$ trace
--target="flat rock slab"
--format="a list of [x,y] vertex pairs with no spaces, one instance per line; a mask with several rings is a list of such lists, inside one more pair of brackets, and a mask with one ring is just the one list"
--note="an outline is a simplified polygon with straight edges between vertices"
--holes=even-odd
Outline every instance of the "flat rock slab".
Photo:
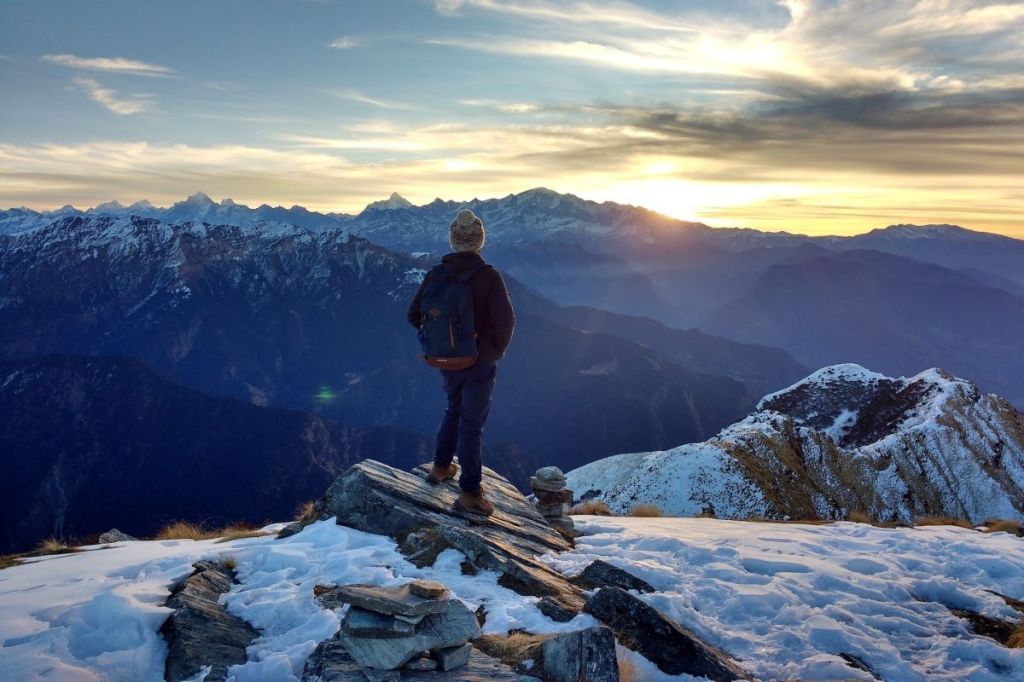
[[438,581],[420,579],[409,583],[408,587],[412,594],[425,598],[440,599],[448,598],[449,592],[448,587]]
[[621,644],[639,653],[658,666],[662,671],[671,675],[687,674],[720,682],[752,679],[738,663],[722,650],[701,640],[697,635],[683,625],[675,623],[631,593],[616,587],[606,587],[599,590],[587,602],[585,611],[610,627]]
[[353,584],[332,588],[317,597],[321,604],[328,608],[336,608],[347,603],[359,608],[387,615],[422,616],[444,612],[447,608],[447,600],[416,595],[408,584],[390,588],[368,585]]
[[490,518],[470,517],[456,513],[452,506],[461,491],[453,480],[435,486],[425,481],[429,466],[421,465],[409,473],[372,460],[365,460],[350,468],[335,480],[322,498],[315,503],[313,517],[319,519],[336,517],[338,523],[372,533],[388,535],[397,541],[401,550],[418,566],[430,565],[441,551],[452,547],[466,554],[471,567],[478,570],[493,570],[501,574],[500,584],[524,595],[550,597],[568,611],[579,613],[585,601],[582,591],[537,558],[545,553],[567,551],[573,546],[540,515],[534,507],[512,484],[489,468],[483,468],[483,485],[496,510]]
[[[402,670],[401,675],[402,682],[541,682],[539,678],[521,675],[495,659],[473,649],[467,664],[453,671],[426,671]],[[367,682],[366,676],[362,673],[359,665],[349,655],[339,640],[337,638],[321,642],[307,661],[302,678],[302,682]]]
[[165,665],[165,679],[169,682],[178,682],[194,677],[206,666],[212,667],[205,679],[211,682],[219,682],[227,679],[227,671],[230,666],[245,663],[247,659],[246,649],[258,635],[257,631],[245,621],[232,614],[219,602],[220,596],[229,591],[234,581],[234,573],[218,562],[201,561],[194,564],[194,573],[174,586],[165,605],[175,610],[161,627],[160,632],[167,641],[169,650]]
[[393,617],[356,607],[352,607],[346,615],[343,626],[345,634],[358,637],[374,637],[385,639],[412,636],[415,631],[415,625],[406,621],[399,620]]
[[569,580],[575,584],[589,590],[605,587],[616,587],[626,590],[634,590],[645,593],[654,592],[654,587],[645,581],[633,575],[628,572],[602,560],[596,560],[589,565],[577,576]]
[[397,669],[420,655],[423,651],[459,646],[480,635],[480,629],[474,613],[459,600],[449,600],[444,612],[427,616],[416,626],[413,634],[409,636],[384,639],[375,637],[361,637],[348,634],[347,622],[350,616],[346,613],[339,638],[350,656],[362,666],[381,669]]

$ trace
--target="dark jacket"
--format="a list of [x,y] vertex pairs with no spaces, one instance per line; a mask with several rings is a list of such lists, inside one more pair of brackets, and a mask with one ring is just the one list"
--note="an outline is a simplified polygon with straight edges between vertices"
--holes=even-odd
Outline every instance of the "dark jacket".
[[[503,356],[512,338],[515,324],[515,316],[505,284],[499,272],[491,266],[474,274],[468,283],[473,296],[475,330],[477,334],[478,362],[493,364]],[[441,260],[445,271],[454,274],[465,272],[484,262],[480,254],[467,252],[446,254]],[[419,328],[421,321],[420,300],[430,276],[429,271],[408,308],[407,319],[415,328]]]

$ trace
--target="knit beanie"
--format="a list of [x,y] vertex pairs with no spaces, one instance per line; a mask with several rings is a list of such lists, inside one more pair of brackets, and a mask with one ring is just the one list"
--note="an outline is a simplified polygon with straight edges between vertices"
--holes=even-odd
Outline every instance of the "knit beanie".
[[485,231],[482,221],[470,209],[462,209],[457,214],[450,227],[450,245],[454,252],[479,252],[485,244]]

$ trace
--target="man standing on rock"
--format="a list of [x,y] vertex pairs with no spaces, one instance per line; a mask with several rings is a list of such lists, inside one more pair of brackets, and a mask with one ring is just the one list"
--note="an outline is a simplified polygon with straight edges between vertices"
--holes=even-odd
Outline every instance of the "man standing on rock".
[[485,498],[482,488],[481,455],[483,427],[489,414],[498,361],[504,354],[514,333],[515,316],[503,279],[498,271],[484,261],[480,254],[485,241],[483,222],[470,209],[461,209],[449,227],[449,241],[453,252],[444,256],[440,264],[427,273],[408,310],[407,319],[418,330],[427,363],[441,370],[447,406],[438,431],[434,463],[426,479],[435,485],[456,477],[460,469],[452,460],[456,454],[462,469],[459,483],[462,493],[455,503],[456,509],[468,513],[491,515],[495,506]]

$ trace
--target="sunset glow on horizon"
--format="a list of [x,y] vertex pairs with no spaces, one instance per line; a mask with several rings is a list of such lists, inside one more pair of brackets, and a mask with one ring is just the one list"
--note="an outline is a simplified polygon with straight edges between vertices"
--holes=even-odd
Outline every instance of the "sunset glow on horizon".
[[846,2],[827,0],[731,0],[719,2],[558,2],[542,0],[451,0],[363,3],[325,0],[284,2],[78,3],[14,0],[0,7],[0,73],[8,96],[0,107],[0,206],[52,209],[69,203],[82,208],[113,200],[168,205],[198,191],[248,204],[301,205],[313,210],[353,212],[396,191],[418,205],[433,200],[499,197],[541,186],[591,199],[640,205],[682,220],[816,234],[852,234],[895,223],[947,223],[1024,238],[1024,5],[1017,3],[913,0]]

